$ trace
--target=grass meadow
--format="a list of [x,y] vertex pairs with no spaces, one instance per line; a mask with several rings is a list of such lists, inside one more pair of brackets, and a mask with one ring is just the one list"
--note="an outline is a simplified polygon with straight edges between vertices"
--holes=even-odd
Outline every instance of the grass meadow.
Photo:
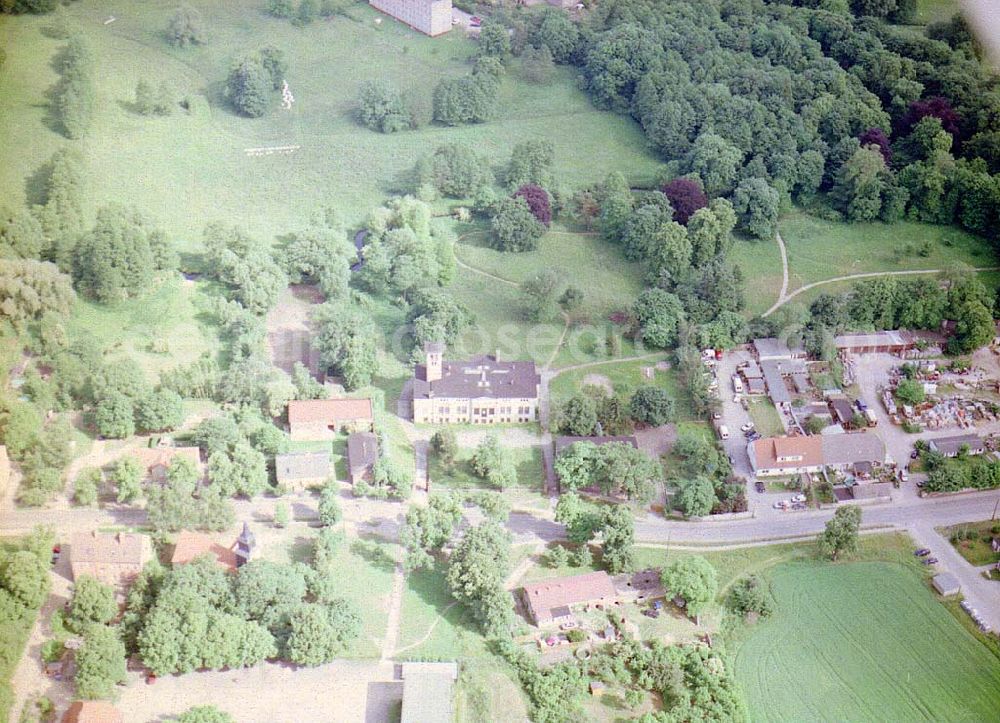
[[776,611],[740,645],[735,660],[735,672],[755,721],[987,720],[995,717],[1000,696],[1000,661],[975,640],[949,612],[928,592],[919,575],[891,563],[861,562],[836,565],[816,562],[797,562],[778,565],[769,575]]
[[[358,86],[366,80],[385,79],[401,88],[430,94],[439,79],[468,73],[475,46],[458,31],[432,40],[360,4],[350,6],[347,15],[301,27],[265,15],[262,0],[198,1],[191,3],[202,12],[210,41],[204,46],[177,50],[166,43],[162,34],[176,5],[115,0],[82,0],[66,7],[73,26],[89,39],[97,59],[97,99],[93,128],[82,144],[90,169],[89,209],[111,201],[131,202],[154,217],[184,250],[198,251],[203,225],[214,220],[240,224],[266,239],[300,227],[315,207],[334,204],[354,223],[401,185],[418,158],[442,143],[467,143],[496,167],[506,163],[514,143],[534,137],[555,145],[557,179],[568,187],[596,181],[614,169],[633,177],[652,176],[658,163],[647,151],[640,129],[630,120],[595,109],[564,68],[550,86],[529,85],[512,72],[504,80],[497,117],[489,123],[458,128],[432,127],[385,136],[362,128],[354,118]],[[7,48],[8,60],[0,85],[5,110],[0,116],[0,136],[6,138],[0,170],[0,185],[12,203],[26,198],[26,179],[66,140],[53,129],[45,94],[58,79],[49,62],[63,42],[43,34],[51,21],[44,17],[4,17],[0,21],[0,42]],[[276,108],[260,120],[238,117],[224,101],[223,88],[226,72],[237,55],[269,43],[283,51],[288,61],[288,82],[296,102],[291,112]],[[168,83],[192,108],[164,118],[144,118],[131,109],[138,80]],[[279,145],[299,145],[294,154],[248,157],[245,149]]]
[[[475,475],[471,463],[475,450],[464,449],[459,452],[451,466],[443,464],[438,455],[432,452],[428,453],[428,472],[434,488],[445,488],[451,490],[496,490],[483,479]],[[542,452],[540,447],[504,447],[504,456],[515,465],[517,472],[517,481],[516,488],[540,493],[544,486],[544,470],[542,460]]]
[[[879,223],[843,223],[823,220],[797,209],[780,219],[779,229],[786,248],[789,271],[788,293],[809,284],[848,275],[873,272],[970,267],[988,268],[998,265],[997,259],[985,241],[956,227],[904,221],[890,226]],[[752,241],[737,237],[729,258],[743,270],[747,316],[756,316],[767,310],[778,298],[782,282],[782,267],[780,253],[776,243]],[[798,295],[792,303],[808,304],[821,293],[836,293],[848,290],[855,281],[827,283]],[[1000,276],[994,271],[980,272],[980,277],[991,289],[1000,284]]]
[[71,338],[92,337],[113,354],[124,354],[136,360],[152,382],[163,369],[195,361],[204,354],[215,358],[221,347],[216,327],[209,314],[211,296],[206,283],[186,281],[176,277],[163,282],[140,300],[127,300],[110,304],[99,304],[79,297],[67,325],[67,333]]
[[409,573],[402,599],[400,635],[396,658],[404,660],[462,660],[462,672],[455,692],[455,720],[461,723],[489,720],[514,723],[528,719],[525,697],[507,666],[489,652],[477,624],[466,607],[457,603],[450,595],[443,565],[439,564],[433,569]]

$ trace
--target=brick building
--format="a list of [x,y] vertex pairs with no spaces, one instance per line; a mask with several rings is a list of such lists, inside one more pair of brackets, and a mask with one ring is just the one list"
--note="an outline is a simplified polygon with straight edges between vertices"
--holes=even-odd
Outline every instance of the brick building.
[[77,533],[72,536],[70,552],[71,568],[74,580],[83,575],[91,576],[106,584],[119,589],[126,588],[138,575],[146,564],[153,559],[153,550],[149,536],[132,533],[100,533],[93,531],[88,533]]
[[373,406],[370,398],[339,398],[316,400],[293,400],[288,403],[288,417],[290,437],[292,441],[326,441],[334,439],[337,433],[345,429],[349,431],[371,430],[373,422]]

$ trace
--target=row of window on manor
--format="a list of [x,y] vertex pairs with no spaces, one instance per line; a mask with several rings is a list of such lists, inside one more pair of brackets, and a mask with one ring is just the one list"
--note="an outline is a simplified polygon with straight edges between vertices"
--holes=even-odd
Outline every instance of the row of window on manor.
[[[490,408],[479,408],[472,411],[480,416],[491,416],[498,413],[502,415],[511,415],[513,412],[513,407]],[[517,414],[520,416],[529,416],[533,410],[530,406],[522,406],[517,408]],[[441,406],[438,410],[439,415],[447,416],[451,414],[450,407],[445,406]]]

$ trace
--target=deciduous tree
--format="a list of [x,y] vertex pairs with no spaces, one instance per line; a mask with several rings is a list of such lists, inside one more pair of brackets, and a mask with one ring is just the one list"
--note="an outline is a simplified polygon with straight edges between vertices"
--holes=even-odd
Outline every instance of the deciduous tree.
[[688,613],[696,618],[696,624],[700,624],[700,616],[714,600],[717,592],[717,577],[715,568],[702,556],[694,555],[673,560],[664,567],[661,580],[669,596],[678,596],[685,600]]
[[115,629],[104,625],[92,624],[85,631],[82,644],[75,654],[76,670],[75,679],[77,696],[84,699],[105,699],[113,697],[115,685],[126,681],[126,650]]
[[845,505],[838,507],[832,519],[827,522],[824,531],[819,537],[818,541],[821,552],[835,561],[843,554],[850,554],[857,549],[862,512],[861,508],[856,505]]

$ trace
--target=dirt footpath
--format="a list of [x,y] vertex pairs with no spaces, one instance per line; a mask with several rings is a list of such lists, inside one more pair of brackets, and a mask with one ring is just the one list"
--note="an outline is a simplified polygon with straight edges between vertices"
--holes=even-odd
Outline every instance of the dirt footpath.
[[275,366],[290,374],[295,363],[300,362],[307,366],[314,377],[318,375],[320,363],[318,350],[311,343],[313,332],[310,322],[310,315],[314,307],[323,301],[322,294],[314,287],[306,285],[291,285],[282,292],[276,305],[268,314],[266,319],[267,341],[272,361]]

